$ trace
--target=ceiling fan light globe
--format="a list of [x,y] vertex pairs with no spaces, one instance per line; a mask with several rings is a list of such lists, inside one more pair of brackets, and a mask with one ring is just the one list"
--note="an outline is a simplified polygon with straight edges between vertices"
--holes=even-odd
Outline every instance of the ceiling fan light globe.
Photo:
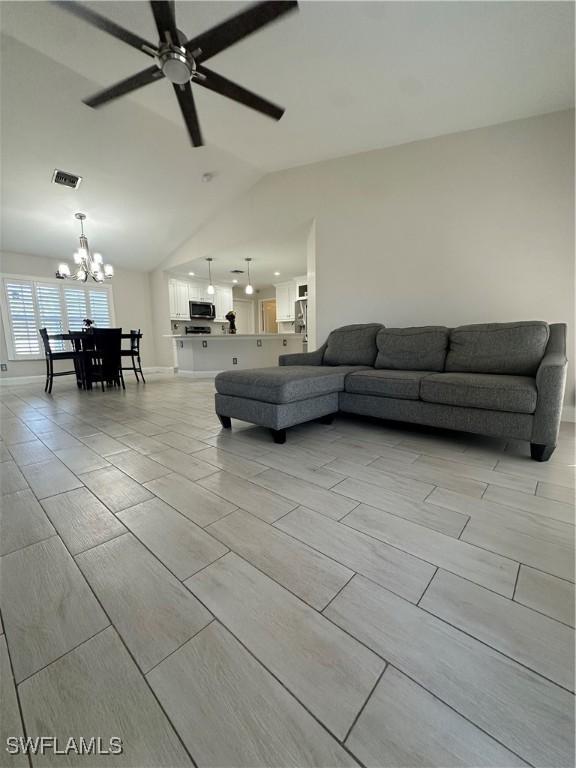
[[162,55],[161,60],[161,68],[165,77],[173,83],[179,85],[187,83],[191,78],[193,71],[189,61],[185,55],[176,51],[170,51]]

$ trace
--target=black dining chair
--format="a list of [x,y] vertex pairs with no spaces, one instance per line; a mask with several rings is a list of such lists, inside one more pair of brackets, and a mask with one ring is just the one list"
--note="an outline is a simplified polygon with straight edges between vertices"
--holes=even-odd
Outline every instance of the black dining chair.
[[140,353],[140,341],[142,337],[140,329],[136,330],[130,330],[130,348],[128,349],[122,350],[121,355],[123,358],[127,357],[131,358],[132,365],[127,367],[123,367],[122,370],[132,370],[138,382],[139,380],[139,374],[142,378],[142,381],[146,384],[142,369]]
[[91,360],[88,375],[91,381],[99,381],[103,392],[106,386],[121,386],[125,389],[121,363],[121,342],[122,328],[113,328],[111,329],[93,329],[92,335],[94,346],[90,353]]
[[[43,342],[46,364],[46,381],[44,391],[50,394],[52,390],[53,380],[56,377],[71,375],[76,375],[79,388],[81,385],[81,379],[79,378],[78,355],[76,350],[69,351],[55,352],[51,349],[49,333],[45,327],[39,330]],[[74,370],[58,371],[54,371],[54,362],[61,360],[74,360]]]

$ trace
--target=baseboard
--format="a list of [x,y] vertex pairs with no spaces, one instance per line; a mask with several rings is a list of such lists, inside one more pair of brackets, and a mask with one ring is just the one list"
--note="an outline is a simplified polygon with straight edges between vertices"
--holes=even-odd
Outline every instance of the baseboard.
[[[37,374],[35,375],[27,376],[5,377],[0,378],[0,386],[12,386],[39,383],[40,381],[43,385],[46,379],[45,374]],[[171,366],[151,366],[149,367],[143,367],[144,374],[157,374],[174,375],[175,369]],[[125,371],[126,376],[130,376],[130,371]]]
[[173,375],[175,374],[175,370],[173,366],[153,366],[149,367],[143,367],[143,372],[146,374],[151,374],[155,373]]
[[176,368],[175,375],[178,376],[201,379],[210,379],[215,377],[215,376],[222,371],[188,371],[177,369]]

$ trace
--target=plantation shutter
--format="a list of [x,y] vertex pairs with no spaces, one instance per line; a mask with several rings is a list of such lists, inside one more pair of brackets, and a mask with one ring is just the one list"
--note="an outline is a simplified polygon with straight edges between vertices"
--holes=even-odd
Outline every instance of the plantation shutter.
[[[65,332],[60,286],[49,284],[43,284],[37,283],[36,290],[39,328],[47,328],[49,335],[62,333]],[[64,351],[64,341],[52,340],[51,339],[50,344],[52,351]]]
[[33,286],[31,282],[6,280],[5,285],[9,318],[11,329],[13,350],[16,356],[39,355],[40,351],[40,339],[37,329],[37,324],[34,306]]
[[109,299],[109,294],[108,290],[89,290],[90,312],[90,317],[97,328],[107,328],[111,327],[111,311]]
[[74,331],[82,331],[84,319],[88,318],[87,299],[86,289],[81,288],[64,288],[64,296],[69,330]]

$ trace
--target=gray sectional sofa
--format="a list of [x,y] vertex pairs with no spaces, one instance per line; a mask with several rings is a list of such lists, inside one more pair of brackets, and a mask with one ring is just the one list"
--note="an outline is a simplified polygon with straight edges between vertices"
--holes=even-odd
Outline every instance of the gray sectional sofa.
[[345,326],[332,332],[325,343],[315,352],[280,356],[278,368],[226,371],[216,376],[216,412],[224,428],[230,428],[232,417],[270,428],[277,443],[284,443],[288,427],[315,419],[327,421],[338,411],[506,438],[530,441],[532,459],[546,461],[555,449],[560,423],[566,376],[566,325],[532,321],[462,326],[452,329],[440,326],[405,328],[387,328],[377,323]]

